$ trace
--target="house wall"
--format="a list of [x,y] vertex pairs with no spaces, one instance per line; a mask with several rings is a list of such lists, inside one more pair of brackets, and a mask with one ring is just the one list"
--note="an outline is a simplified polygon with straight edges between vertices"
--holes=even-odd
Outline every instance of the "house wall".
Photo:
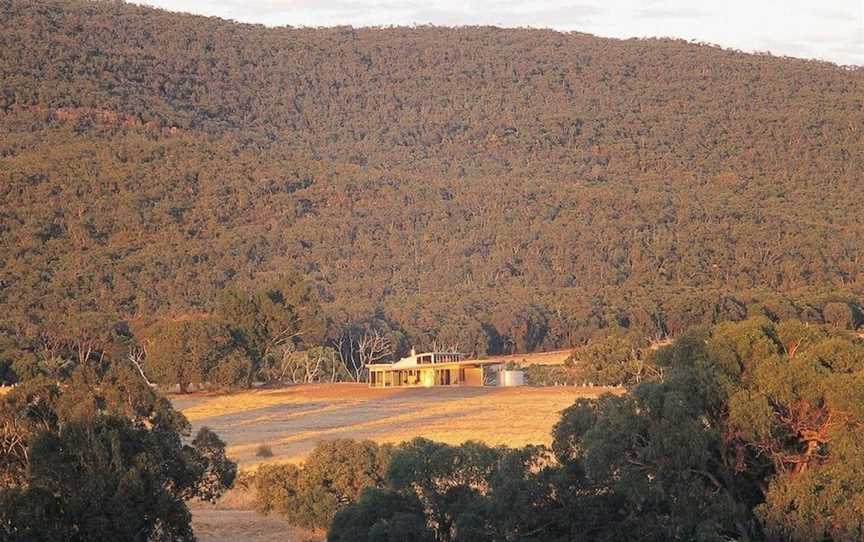
[[370,387],[429,387],[445,385],[476,386],[483,386],[483,368],[467,366],[460,367],[453,366],[449,367],[431,367],[418,369],[386,370],[370,371],[369,382]]
[[483,386],[483,367],[464,367],[464,373],[465,379],[462,385],[469,386]]

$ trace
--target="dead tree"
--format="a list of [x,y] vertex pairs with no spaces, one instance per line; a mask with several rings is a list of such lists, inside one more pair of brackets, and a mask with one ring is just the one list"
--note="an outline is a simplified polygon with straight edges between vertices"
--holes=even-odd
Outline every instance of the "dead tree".
[[448,345],[444,345],[443,343],[439,343],[437,340],[432,342],[432,351],[446,353],[450,353],[454,354],[459,352],[459,343],[455,343]]
[[359,382],[364,374],[367,365],[375,363],[392,354],[393,350],[392,341],[378,330],[368,329],[361,334],[355,336],[349,331],[340,338],[337,345],[341,361],[355,382]]
[[150,387],[155,387],[147,377],[143,369],[143,363],[145,356],[145,349],[142,347],[132,347],[127,355],[127,359],[140,375],[146,384]]
[[320,373],[323,360],[323,354],[312,355],[311,353],[306,353],[304,363],[304,382],[309,383],[320,381]]

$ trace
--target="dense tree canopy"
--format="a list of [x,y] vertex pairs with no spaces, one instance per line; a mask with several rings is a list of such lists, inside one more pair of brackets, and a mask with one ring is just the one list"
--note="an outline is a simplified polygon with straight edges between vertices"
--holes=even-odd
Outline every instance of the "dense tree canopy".
[[274,512],[283,515],[294,524],[323,530],[329,526],[336,512],[357,501],[364,489],[381,487],[384,482],[384,476],[394,448],[388,445],[378,445],[371,441],[359,442],[347,439],[319,442],[301,467],[292,464],[276,465],[263,465],[255,472],[256,510],[265,514]]
[[[215,322],[208,318],[191,318],[171,321],[167,320],[158,322],[145,331],[141,341],[145,344],[147,375],[155,382],[168,386],[176,384],[184,393],[191,384],[200,385],[213,379],[226,364],[233,365],[232,360],[239,354],[241,364],[249,361],[238,350],[231,339],[228,326],[220,322]],[[239,376],[238,381],[248,381],[250,377],[251,365]]]
[[20,384],[0,400],[0,539],[14,541],[73,541],[132,540],[144,542],[153,540],[194,541],[186,501],[194,498],[213,501],[232,485],[237,466],[225,456],[225,443],[204,427],[190,440],[190,423],[147,385],[136,370],[118,361],[102,368],[85,365],[76,368],[68,379],[58,382],[39,377]]
[[864,342],[856,336],[824,326],[814,326],[791,320],[775,324],[761,317],[692,331],[657,353],[656,362],[665,369],[664,379],[641,384],[625,397],[608,397],[598,403],[581,402],[565,412],[555,434],[554,448],[560,460],[583,464],[586,480],[607,486],[617,497],[628,521],[633,521],[648,539],[706,539],[767,537],[772,540],[851,540],[863,537],[860,508],[864,492],[861,458],[864,450]]
[[[864,166],[863,71],[817,62],[748,54],[674,40],[609,40],[578,33],[487,28],[271,29],[111,2],[8,0],[0,3],[0,300],[5,333],[35,336],[61,314],[102,313],[114,321],[213,311],[223,290],[253,292],[293,268],[318,292],[335,341],[347,325],[385,317],[419,346],[456,345],[469,352],[523,351],[577,345],[605,328],[628,327],[650,337],[679,333],[696,321],[740,319],[748,298],[820,288],[860,295],[863,269],[859,196]],[[845,327],[861,317],[823,301],[806,301],[819,317]]]
[[335,514],[328,539],[335,541],[350,540],[350,533],[362,533],[357,541],[385,540],[393,528],[422,540],[491,542],[521,540],[566,541],[695,540],[842,541],[863,539],[864,485],[864,339],[829,325],[808,325],[792,319],[776,323],[759,316],[744,321],[694,329],[652,355],[663,374],[635,386],[631,393],[592,400],[582,399],[564,411],[553,432],[552,448],[532,447],[516,450],[473,443],[451,446],[418,439],[395,447],[383,484],[359,495],[359,500]]

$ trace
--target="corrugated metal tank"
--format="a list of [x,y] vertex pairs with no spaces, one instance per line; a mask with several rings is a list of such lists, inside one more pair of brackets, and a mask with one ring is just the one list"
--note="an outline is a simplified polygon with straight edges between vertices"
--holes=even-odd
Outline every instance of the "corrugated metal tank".
[[499,386],[505,387],[522,386],[524,385],[524,371],[520,370],[503,370],[499,372]]

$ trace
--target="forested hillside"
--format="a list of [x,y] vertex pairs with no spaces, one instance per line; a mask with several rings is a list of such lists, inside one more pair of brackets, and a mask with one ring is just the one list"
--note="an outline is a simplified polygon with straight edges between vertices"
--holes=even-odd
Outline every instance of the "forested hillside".
[[142,321],[209,312],[224,288],[248,289],[296,272],[316,290],[331,331],[354,322],[372,321],[420,346],[443,344],[478,353],[569,347],[608,330],[631,330],[651,339],[677,332],[696,322],[743,318],[754,311],[821,321],[848,307],[847,328],[863,322],[855,303],[864,286],[864,224],[860,218],[864,175],[864,71],[811,61],[748,54],[674,40],[609,40],[578,33],[488,28],[301,29],[260,27],[110,2],[0,0],[0,321],[6,335],[35,336],[47,327],[78,322]]

